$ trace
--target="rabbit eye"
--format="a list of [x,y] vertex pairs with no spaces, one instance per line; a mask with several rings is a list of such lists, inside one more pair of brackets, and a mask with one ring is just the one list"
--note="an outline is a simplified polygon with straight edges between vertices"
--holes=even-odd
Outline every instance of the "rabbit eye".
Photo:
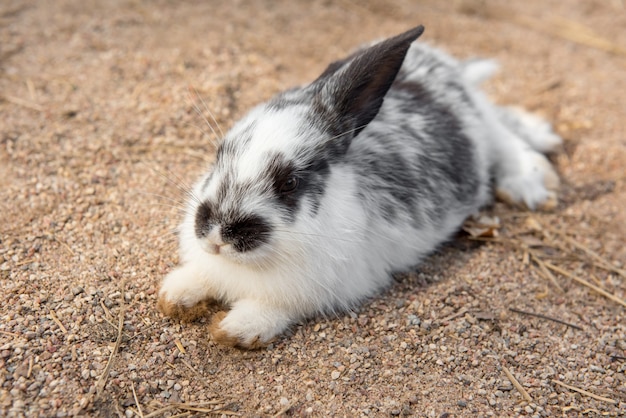
[[298,188],[300,182],[298,177],[294,175],[292,175],[287,178],[282,185],[280,189],[280,193],[283,194],[290,194],[296,191]]

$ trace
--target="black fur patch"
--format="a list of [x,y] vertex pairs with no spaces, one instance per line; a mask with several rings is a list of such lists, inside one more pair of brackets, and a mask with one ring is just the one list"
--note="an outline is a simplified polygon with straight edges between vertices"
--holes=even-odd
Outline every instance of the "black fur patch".
[[[269,158],[269,163],[267,171],[267,179],[271,185],[274,194],[277,200],[284,209],[287,220],[293,221],[300,207],[303,198],[307,198],[312,202],[313,214],[317,214],[324,192],[327,179],[330,172],[329,165],[324,155],[316,155],[307,163],[301,166],[296,166],[294,162],[289,161],[280,153],[276,153]],[[296,186],[291,186],[294,181]]]
[[368,48],[358,51],[345,59],[332,63],[312,85],[316,92],[313,103],[313,108],[328,125],[327,131],[334,136],[342,136],[343,141],[348,141],[359,133],[376,117],[384,100],[385,95],[392,84],[401,67],[407,52],[412,42],[422,34],[424,28],[419,26],[396,36],[385,40]]
[[[460,122],[451,109],[441,104],[425,89],[416,83],[400,82],[393,85],[393,91],[408,91],[412,97],[411,103],[414,107],[414,111],[423,112],[428,116],[429,121],[425,127],[425,135],[435,139],[434,143],[424,142],[428,146],[425,150],[432,158],[429,166],[439,173],[453,185],[454,195],[459,202],[468,202],[472,200],[479,186],[479,180],[476,170],[473,148],[469,139],[464,133]],[[454,87],[466,97],[464,89],[460,86]]]
[[[415,82],[407,82],[400,79],[395,82],[387,94],[388,105],[381,117],[387,123],[396,122],[383,131],[380,125],[375,124],[363,134],[381,138],[373,143],[386,143],[385,137],[390,136],[386,150],[366,151],[370,138],[365,139],[355,138],[353,144],[359,151],[354,158],[361,175],[361,187],[370,191],[362,193],[363,197],[373,191],[377,198],[373,203],[388,221],[392,221],[402,213],[408,214],[419,224],[426,218],[433,220],[439,219],[448,211],[443,206],[452,202],[471,203],[479,187],[479,178],[476,171],[472,144],[464,133],[460,122],[450,109],[433,97],[427,88]],[[397,115],[424,115],[424,123],[413,127],[411,117],[403,118]],[[417,155],[413,160],[402,152],[403,149],[418,150]],[[403,145],[399,143],[402,138],[407,142]]]
[[269,241],[271,234],[272,228],[264,219],[259,216],[253,215],[247,215],[231,223],[228,223],[222,226],[222,238],[224,242],[232,244],[235,249],[239,252],[244,252],[252,250]]
[[211,226],[216,224],[215,212],[213,206],[208,202],[203,202],[198,208],[195,215],[195,222],[194,227],[196,236],[200,239],[204,238],[208,234],[210,230]]
[[[282,153],[278,153],[270,157],[267,172],[267,179],[271,185],[274,194],[285,208],[286,207],[290,212],[296,212],[301,197],[305,190],[306,185],[300,173],[298,173],[297,168],[294,164],[286,160]],[[290,181],[295,181],[295,187],[288,187]]]
[[211,229],[217,225],[221,226],[222,239],[225,243],[230,244],[239,252],[249,251],[269,241],[271,234],[272,228],[264,219],[259,216],[254,215],[230,216],[231,220],[219,215],[211,203],[207,202],[203,202],[197,209],[195,219],[195,232],[198,239],[204,239],[209,233]]

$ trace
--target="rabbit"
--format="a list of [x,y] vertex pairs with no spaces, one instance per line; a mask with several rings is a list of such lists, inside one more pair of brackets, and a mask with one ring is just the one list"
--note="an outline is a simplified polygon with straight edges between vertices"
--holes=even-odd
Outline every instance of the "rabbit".
[[408,31],[374,44],[332,64],[311,84],[285,91],[248,112],[221,140],[213,165],[193,187],[179,231],[180,264],[163,279],[158,296],[158,308],[166,315],[189,320],[206,313],[206,300],[217,300],[230,308],[214,315],[208,329],[216,343],[252,349],[269,345],[294,324],[317,315],[331,315],[351,309],[390,285],[392,273],[412,268],[459,229],[466,218],[492,202],[494,193],[511,202],[532,209],[555,207],[559,178],[544,153],[556,149],[562,141],[545,121],[517,109],[495,106],[477,87],[497,69],[494,62],[487,60],[458,61],[445,53],[415,40],[424,32],[421,25]]

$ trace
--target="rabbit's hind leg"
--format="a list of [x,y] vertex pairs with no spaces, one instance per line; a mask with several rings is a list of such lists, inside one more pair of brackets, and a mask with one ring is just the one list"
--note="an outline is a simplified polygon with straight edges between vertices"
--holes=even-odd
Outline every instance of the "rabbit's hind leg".
[[557,206],[557,192],[559,185],[559,178],[553,166],[543,153],[551,151],[561,145],[561,138],[552,132],[549,125],[544,121],[523,111],[504,109],[499,109],[498,137],[494,155],[496,194],[499,198],[513,204],[522,204],[530,209],[552,210]]

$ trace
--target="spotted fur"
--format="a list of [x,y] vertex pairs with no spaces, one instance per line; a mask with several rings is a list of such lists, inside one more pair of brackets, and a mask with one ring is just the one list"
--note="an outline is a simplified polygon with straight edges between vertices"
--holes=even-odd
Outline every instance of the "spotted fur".
[[251,111],[223,138],[212,169],[195,185],[186,216],[180,227],[180,266],[167,275],[160,290],[160,306],[192,308],[209,297],[229,304],[230,311],[213,321],[211,332],[218,341],[250,348],[266,344],[296,321],[317,314],[347,309],[388,285],[391,272],[412,267],[458,229],[464,219],[491,200],[490,177],[494,176],[498,193],[533,208],[555,199],[553,170],[542,153],[561,142],[545,123],[529,115],[493,106],[475,86],[494,69],[487,61],[459,62],[439,50],[413,42],[422,32],[421,26],[364,49],[330,65],[314,83],[286,91]]

